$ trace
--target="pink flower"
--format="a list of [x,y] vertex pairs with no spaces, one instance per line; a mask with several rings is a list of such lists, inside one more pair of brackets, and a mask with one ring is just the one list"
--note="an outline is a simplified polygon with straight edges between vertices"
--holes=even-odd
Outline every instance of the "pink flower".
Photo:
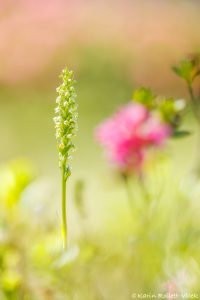
[[167,300],[169,300],[173,298],[173,295],[177,293],[178,292],[176,284],[172,281],[168,282],[167,282],[166,286],[167,292]]
[[161,121],[158,117],[149,112],[144,106],[139,104],[130,103],[122,108],[111,117],[104,121],[96,130],[96,137],[98,142],[105,147],[106,153],[110,162],[117,166],[122,172],[130,172],[134,170],[140,173],[144,160],[146,151],[149,147],[162,145],[170,135],[171,131],[169,126]]

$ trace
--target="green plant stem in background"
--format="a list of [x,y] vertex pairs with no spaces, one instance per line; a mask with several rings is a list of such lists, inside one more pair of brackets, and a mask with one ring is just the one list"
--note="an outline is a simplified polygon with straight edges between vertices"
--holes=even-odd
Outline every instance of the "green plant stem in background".
[[200,103],[199,101],[200,99],[195,96],[192,85],[188,83],[188,89],[192,105],[194,116],[196,117],[198,128],[197,137],[197,141],[196,151],[195,156],[196,154],[195,167],[195,171],[198,177],[200,174],[200,157],[199,153],[200,145]]
[[67,246],[67,221],[66,204],[66,185],[67,181],[65,177],[65,168],[63,165],[62,172],[62,226],[63,240],[63,244],[65,249]]
[[200,121],[199,106],[200,105],[194,94],[194,93],[192,85],[188,83],[188,89],[191,100],[193,111],[199,125],[200,125]]
[[191,84],[188,84],[188,88],[191,99],[191,100],[195,102],[195,101],[194,98],[195,100],[193,89]]
[[132,219],[133,218],[137,218],[139,213],[140,213],[141,205],[142,204],[138,196],[137,192],[134,192],[133,194],[134,187],[132,190],[132,185],[133,181],[132,181],[134,178],[132,176],[124,174],[122,174],[122,177],[124,184],[127,196],[128,203],[130,210]]
[[195,168],[195,172],[199,177],[200,173],[200,157],[199,153],[200,141],[200,95],[196,94],[194,91],[194,84],[195,80],[199,77],[200,73],[200,56],[199,52],[197,52],[189,55],[184,59],[179,62],[178,64],[173,66],[172,68],[175,73],[186,82],[187,87],[191,102],[191,107],[198,126],[197,131],[197,142],[196,151]]
[[142,197],[147,203],[151,200],[150,197],[149,190],[148,192],[147,186],[145,180],[146,182],[146,180],[144,176],[140,176],[138,179],[138,184],[139,184],[142,195]]
[[128,201],[132,214],[136,213],[135,212],[135,209],[133,201],[133,196],[131,188],[129,182],[128,176],[124,175],[122,175],[124,181],[127,194]]

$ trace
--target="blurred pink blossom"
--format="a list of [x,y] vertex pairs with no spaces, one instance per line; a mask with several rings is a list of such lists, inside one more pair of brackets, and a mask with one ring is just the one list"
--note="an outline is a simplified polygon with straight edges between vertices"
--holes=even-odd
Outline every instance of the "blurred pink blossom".
[[156,116],[147,110],[144,106],[139,104],[130,103],[122,108],[111,117],[104,121],[96,130],[96,137],[98,142],[105,148],[107,156],[110,162],[117,166],[121,171],[126,172],[136,171],[140,173],[144,160],[146,151],[149,147],[156,146],[161,146],[170,135],[171,131],[169,126],[161,121],[158,116]]
[[167,300],[170,300],[172,298],[173,294],[177,293],[177,288],[176,284],[172,281],[168,282],[167,282],[166,286],[167,292]]

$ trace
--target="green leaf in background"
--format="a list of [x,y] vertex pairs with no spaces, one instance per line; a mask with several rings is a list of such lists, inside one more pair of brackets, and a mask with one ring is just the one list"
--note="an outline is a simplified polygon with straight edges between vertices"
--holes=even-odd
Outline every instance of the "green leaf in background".
[[188,60],[184,60],[180,62],[179,65],[173,66],[172,68],[175,73],[180,77],[184,79],[189,83],[191,84],[193,79],[194,67],[192,61]]
[[181,115],[185,107],[185,101],[182,99],[176,100],[173,98],[165,98],[160,101],[159,106],[158,108],[162,119],[167,123],[168,123],[174,128],[178,128],[176,127],[180,125],[180,121]]
[[197,52],[196,54],[193,54],[181,61],[176,65],[175,64],[172,68],[175,73],[180,77],[187,81],[187,83],[191,85],[194,79],[199,75],[200,75],[200,56]]
[[159,109],[161,116],[165,122],[169,123],[173,125],[175,125],[176,121],[175,119],[176,115],[175,100],[172,98],[168,98],[164,99],[160,102]]
[[151,89],[143,87],[140,88],[135,90],[133,94],[133,101],[140,103],[147,107],[151,109],[152,108],[155,106],[155,100],[154,102],[155,96]]
[[7,270],[6,272],[5,270],[1,276],[1,281],[0,279],[1,285],[5,291],[12,291],[17,288],[20,284],[21,280],[21,276],[20,275],[17,271],[13,270]]
[[25,159],[16,159],[18,160],[11,161],[6,167],[2,167],[0,170],[0,201],[5,204],[7,208],[11,208],[19,202],[21,195],[27,186],[31,183],[34,178],[36,173],[32,164],[29,160]]
[[190,132],[186,130],[177,130],[176,132],[175,130],[172,137],[175,138],[179,138],[186,137],[192,134],[190,133],[192,132]]

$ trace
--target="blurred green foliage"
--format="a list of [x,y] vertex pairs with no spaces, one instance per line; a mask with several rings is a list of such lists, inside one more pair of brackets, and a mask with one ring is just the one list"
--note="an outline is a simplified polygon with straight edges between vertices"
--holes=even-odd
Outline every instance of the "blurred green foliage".
[[[36,194],[39,187],[30,182],[29,186],[23,185],[20,198],[17,191],[16,200],[17,209],[13,209],[9,206],[1,206],[0,246],[0,272],[1,299],[28,299],[33,300],[66,299],[110,299],[110,297],[117,299],[130,298],[132,293],[146,293],[167,292],[166,285],[168,281],[174,281],[177,287],[177,292],[186,291],[199,293],[199,234],[198,201],[200,192],[196,183],[188,181],[180,186],[180,176],[175,175],[170,161],[166,158],[158,158],[151,162],[146,171],[145,184],[149,196],[147,201],[144,192],[144,186],[135,178],[130,179],[130,185],[134,212],[130,213],[123,183],[116,179],[117,190],[112,196],[110,200],[112,219],[107,217],[101,225],[101,230],[95,231],[91,230],[91,221],[89,216],[82,214],[82,209],[86,210],[87,200],[83,194],[83,183],[78,181],[75,188],[75,206],[78,210],[75,218],[79,225],[79,233],[73,233],[70,246],[67,251],[63,251],[61,238],[58,229],[53,225],[52,220],[43,218],[40,224],[35,223],[33,214],[31,219],[26,213],[26,208],[23,203],[27,201],[29,193]],[[21,172],[15,172],[16,181],[21,182]],[[16,165],[24,170],[24,162],[17,161]],[[106,188],[103,194],[105,198],[103,202],[108,201]],[[26,165],[27,175],[32,174],[32,166],[28,170]],[[3,167],[0,174],[7,173],[7,168]],[[12,186],[8,184],[7,188],[12,190]],[[187,192],[193,190],[192,194]],[[115,226],[119,222],[119,227]],[[29,207],[30,211],[34,208]]]
[[184,111],[186,105],[185,100],[181,99],[177,100],[171,97],[172,98],[161,97],[154,94],[150,88],[146,88],[142,87],[143,88],[136,89],[133,94],[133,101],[141,104],[151,111],[152,110],[153,110],[158,114],[159,114],[161,118],[165,123],[169,124],[173,132],[172,136],[177,137],[184,137],[190,134],[190,132],[185,130],[179,129],[183,119]]
[[22,160],[17,160],[9,163],[2,171],[0,174],[0,200],[2,204],[4,203],[8,208],[12,208],[15,204],[16,205],[20,198],[21,194],[29,183],[31,182],[34,176],[34,169],[31,164],[31,163],[24,159],[20,159]]
[[150,109],[154,108],[156,103],[155,102],[155,96],[151,90],[152,89],[141,87],[143,88],[137,89],[135,90],[133,94],[133,101],[135,101],[142,104],[148,108]]

